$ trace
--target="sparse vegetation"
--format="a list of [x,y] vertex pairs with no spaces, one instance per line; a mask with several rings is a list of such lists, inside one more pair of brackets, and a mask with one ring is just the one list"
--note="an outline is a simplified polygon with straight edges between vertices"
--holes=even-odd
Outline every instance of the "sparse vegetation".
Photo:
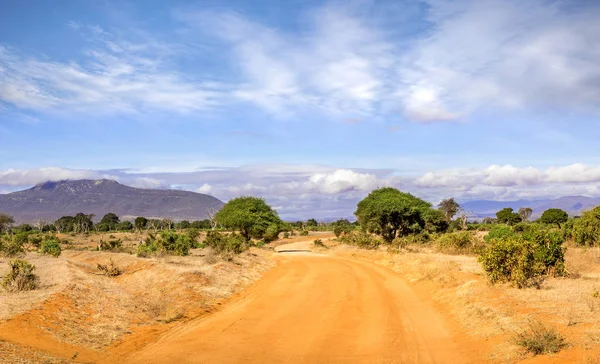
[[247,249],[247,242],[244,237],[239,234],[234,233],[230,234],[222,233],[215,231],[209,231],[206,238],[205,242],[207,246],[211,248],[218,254],[225,255],[239,254]]
[[535,355],[546,354],[553,354],[558,352],[567,346],[567,343],[563,335],[555,329],[546,325],[539,321],[530,321],[528,329],[518,334],[515,339],[515,343],[522,347],[527,351]]
[[111,259],[108,264],[103,264],[97,263],[97,270],[103,274],[110,277],[115,277],[120,275],[123,273],[121,269],[116,265],[115,264],[112,259]]
[[328,248],[321,239],[315,239],[317,240],[313,240],[315,241],[313,242],[316,247],[327,248]]
[[59,239],[53,236],[49,236],[51,237],[45,237],[41,243],[40,250],[39,249],[40,254],[46,255],[50,255],[56,258],[56,257],[60,256],[62,249],[61,251],[60,243]]
[[34,272],[36,267],[25,260],[16,259],[9,262],[10,270],[8,274],[3,277],[2,284],[3,288],[9,291],[28,291],[37,289],[39,285],[39,277]]
[[369,233],[361,231],[354,231],[347,234],[342,235],[337,239],[341,242],[349,245],[353,245],[365,249],[377,249],[382,242],[379,238],[374,237]]
[[483,249],[482,243],[471,231],[460,231],[450,233],[442,234],[439,238],[435,240],[435,245],[438,251],[450,254],[468,254],[477,253]]

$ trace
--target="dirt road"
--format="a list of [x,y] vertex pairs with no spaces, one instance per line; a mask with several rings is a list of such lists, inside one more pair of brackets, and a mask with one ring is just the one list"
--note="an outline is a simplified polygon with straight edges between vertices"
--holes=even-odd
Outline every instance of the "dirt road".
[[[440,317],[429,303],[423,302],[399,276],[388,270],[370,263],[306,253],[285,253],[278,256],[279,264],[254,286],[210,316],[204,317],[173,330],[128,359],[132,363],[390,363],[460,363],[467,362],[455,345],[452,336]],[[298,250],[298,244],[291,250]]]

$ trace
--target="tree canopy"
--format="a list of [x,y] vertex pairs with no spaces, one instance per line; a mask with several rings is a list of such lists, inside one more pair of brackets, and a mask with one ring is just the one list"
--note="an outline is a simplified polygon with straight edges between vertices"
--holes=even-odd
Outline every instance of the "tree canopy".
[[[231,200],[224,205],[220,211],[216,214],[215,219],[219,225],[229,229],[239,230],[242,236],[247,240],[251,238],[262,239],[270,226],[276,226],[278,230],[282,223],[276,211],[271,208],[262,198],[247,196],[243,196]],[[272,227],[269,232],[272,233]]]
[[591,210],[584,212],[580,218],[574,219],[571,234],[573,238],[578,244],[590,246],[600,246],[600,205]]
[[404,193],[394,188],[389,187],[385,187],[374,190],[366,197],[358,203],[355,213],[362,228],[369,232],[381,235],[385,241],[390,242],[397,236],[404,236],[413,233],[417,233],[425,229],[427,220],[435,221],[435,217],[440,217],[442,215],[434,213],[431,204],[408,193]]
[[566,222],[568,219],[568,213],[563,210],[556,208],[552,208],[543,212],[542,216],[540,217],[539,222],[550,224],[556,224],[560,228],[562,223]]
[[447,199],[443,199],[438,205],[438,209],[443,212],[446,222],[450,222],[458,212],[460,209],[460,205],[456,202],[454,198],[451,198]]
[[521,218],[518,213],[513,212],[513,208],[507,207],[497,212],[496,215],[498,223],[505,223],[511,225],[515,224],[516,223],[521,222]]

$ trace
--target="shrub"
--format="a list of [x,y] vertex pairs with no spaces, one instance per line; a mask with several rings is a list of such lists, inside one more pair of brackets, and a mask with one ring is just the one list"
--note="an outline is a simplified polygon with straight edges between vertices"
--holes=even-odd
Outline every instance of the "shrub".
[[117,266],[114,263],[111,258],[110,263],[105,265],[98,263],[97,264],[97,270],[101,272],[103,274],[107,276],[112,277],[118,276],[122,274],[122,270]]
[[418,245],[426,243],[430,240],[430,236],[428,233],[424,232],[425,233],[415,234],[395,238],[391,243],[391,247],[398,249],[404,248],[410,245]]
[[581,217],[565,224],[565,234],[569,231],[570,235],[577,244],[588,246],[596,246],[600,245],[600,206],[586,212],[585,211]]
[[532,321],[529,325],[529,329],[518,334],[515,339],[515,343],[523,347],[527,352],[531,352],[535,355],[544,354],[551,354],[559,352],[563,348],[567,346],[565,339],[562,335],[553,328],[545,325],[541,322],[537,321]]
[[158,248],[155,240],[150,240],[148,241],[138,245],[137,250],[137,256],[140,257],[149,257],[158,251]]
[[3,239],[0,236],[0,250],[5,256],[12,257],[20,254],[24,251],[23,247],[23,243],[21,239],[17,238],[14,236],[8,237]]
[[98,250],[104,251],[108,251],[118,249],[122,247],[122,240],[120,239],[115,239],[113,240],[105,241],[101,240],[99,245]]
[[503,224],[499,224],[497,225],[493,225],[492,229],[489,232],[484,238],[484,242],[489,242],[493,239],[505,239],[507,238],[516,236],[516,235],[512,229],[508,226]]
[[482,251],[479,260],[491,283],[504,282],[511,282],[519,288],[531,286],[539,287],[544,276],[549,274],[556,275],[564,275],[564,249],[562,245],[563,240],[559,233],[537,230],[526,235],[508,237],[504,239],[492,239],[490,246]]
[[247,248],[246,240],[242,235],[234,233],[229,235],[222,233],[214,231],[210,231],[207,233],[207,237],[205,241],[206,245],[212,248],[216,253],[224,255],[229,254],[239,254],[246,250]]
[[290,233],[288,232],[284,232],[283,237],[285,239],[291,238],[290,237]]
[[436,248],[441,252],[451,254],[465,254],[478,252],[482,247],[478,238],[469,231],[461,231],[452,233],[442,234],[436,241]]
[[42,242],[40,248],[39,253],[45,255],[50,255],[54,257],[56,257],[60,256],[62,249],[61,251],[60,243],[59,239],[53,236],[51,237],[46,237]]
[[367,249],[376,249],[381,244],[381,240],[374,238],[371,234],[361,231],[354,231],[347,234],[341,235],[339,239],[342,243],[348,244],[350,245],[354,245],[360,248]]
[[317,239],[315,240],[314,241],[314,245],[317,247],[328,248],[323,242],[321,239]]
[[266,229],[263,235],[263,239],[265,243],[269,243],[273,241],[278,240],[279,236],[280,229],[278,225],[276,224],[270,224]]
[[9,262],[10,272],[2,279],[2,286],[9,291],[25,291],[37,289],[39,285],[39,278],[35,273],[34,275],[35,266],[24,260],[16,259]]
[[195,242],[200,235],[200,230],[196,228],[188,228],[186,231],[187,236],[194,242]]
[[338,223],[334,225],[334,227],[333,231],[336,237],[339,237],[343,232],[343,234],[347,234],[355,230],[354,226],[348,223]]
[[303,230],[301,231],[300,231],[299,235],[302,236],[308,236],[309,233],[308,230]]
[[189,250],[193,245],[192,239],[188,235],[184,234],[179,234],[175,232],[171,231],[162,231],[160,238],[156,242],[157,247],[159,251],[162,251],[170,255],[185,256],[189,254]]
[[40,235],[30,235],[28,241],[29,239],[29,244],[30,244],[36,248],[39,248],[41,245],[41,241],[42,243],[43,239]]

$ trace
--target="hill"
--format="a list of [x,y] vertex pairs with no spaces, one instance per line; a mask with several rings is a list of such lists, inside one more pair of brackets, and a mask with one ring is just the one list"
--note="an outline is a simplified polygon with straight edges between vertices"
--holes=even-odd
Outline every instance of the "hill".
[[465,209],[472,212],[478,217],[482,217],[495,216],[495,213],[505,207],[511,207],[516,211],[521,207],[529,207],[533,209],[533,217],[538,217],[546,210],[552,208],[558,208],[567,212],[572,216],[579,215],[584,211],[588,210],[596,206],[600,205],[600,199],[583,196],[566,196],[555,199],[533,200],[500,201],[486,200],[478,200],[465,202],[461,204]]
[[157,218],[162,217],[168,217],[177,220],[184,219],[193,220],[207,218],[209,210],[219,210],[224,203],[213,196],[187,191],[171,190],[141,189],[126,186],[112,180],[70,180],[55,182],[45,182],[26,190],[5,194],[0,194],[0,211],[11,214],[19,222],[29,222],[39,219],[53,221],[65,215],[73,215],[80,212],[87,214],[95,214],[98,219],[108,212],[112,212],[122,217],[144,216]]

